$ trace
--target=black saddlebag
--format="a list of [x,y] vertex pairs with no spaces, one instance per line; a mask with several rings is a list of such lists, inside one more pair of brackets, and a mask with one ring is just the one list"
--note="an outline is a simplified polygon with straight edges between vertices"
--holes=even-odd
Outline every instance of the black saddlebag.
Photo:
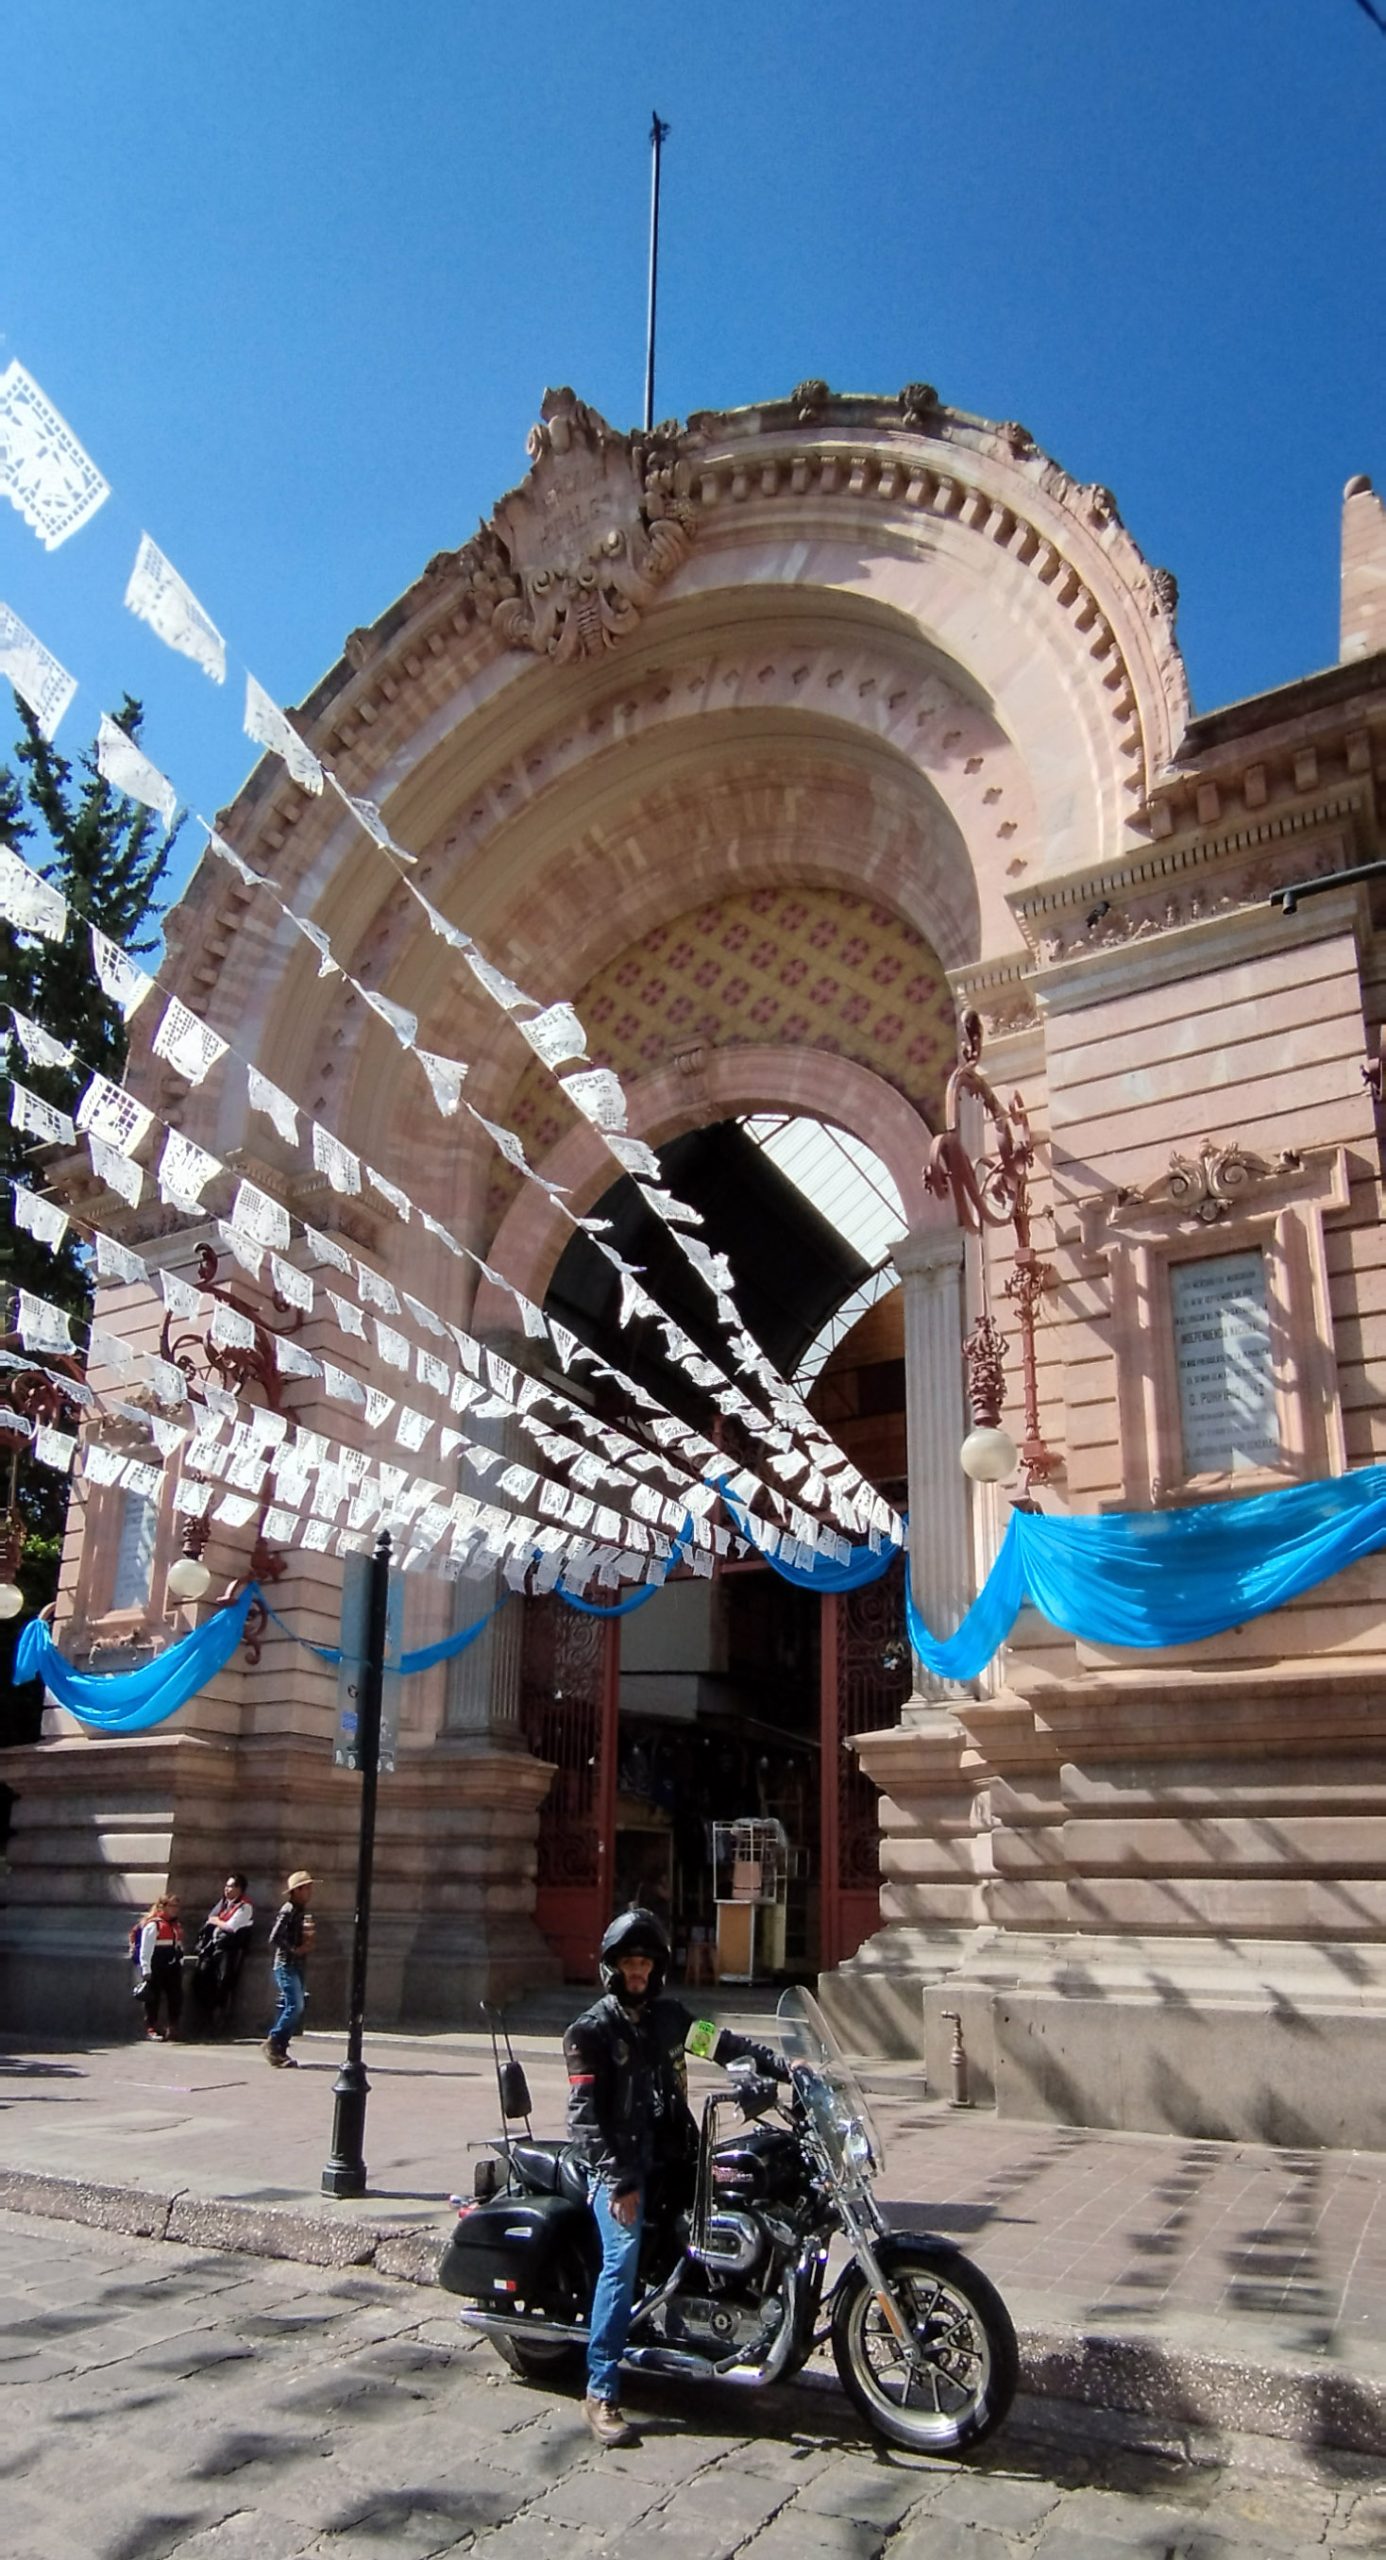
[[600,2264],[600,2253],[595,2224],[588,2208],[562,2195],[510,2194],[474,2206],[461,2215],[439,2263],[438,2280],[444,2288],[494,2310],[523,2309],[568,2322],[585,2317]]

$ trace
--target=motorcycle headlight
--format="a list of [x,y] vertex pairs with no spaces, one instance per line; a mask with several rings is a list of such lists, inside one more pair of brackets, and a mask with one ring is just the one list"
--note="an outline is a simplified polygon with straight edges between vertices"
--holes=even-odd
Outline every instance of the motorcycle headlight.
[[869,2137],[860,2126],[854,2124],[848,2133],[844,2145],[844,2157],[846,2166],[857,2175],[869,2177],[877,2166]]

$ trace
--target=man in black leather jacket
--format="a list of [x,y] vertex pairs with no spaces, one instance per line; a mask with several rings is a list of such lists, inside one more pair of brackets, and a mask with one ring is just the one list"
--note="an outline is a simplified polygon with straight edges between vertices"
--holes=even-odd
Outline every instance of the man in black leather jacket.
[[587,2162],[603,2260],[591,2311],[585,2417],[594,2437],[605,2447],[631,2442],[634,2433],[617,2400],[619,2366],[630,2326],[647,2198],[653,2179],[669,2180],[693,2165],[698,2134],[687,2102],[686,2050],[724,2065],[746,2057],[773,2077],[783,2067],[773,2050],[695,2017],[663,1988],[671,1953],[668,1938],[656,1915],[636,1906],[615,1918],[602,1939],[598,1962],[604,1995],[570,2025],[563,2041],[569,2076],[568,2134]]

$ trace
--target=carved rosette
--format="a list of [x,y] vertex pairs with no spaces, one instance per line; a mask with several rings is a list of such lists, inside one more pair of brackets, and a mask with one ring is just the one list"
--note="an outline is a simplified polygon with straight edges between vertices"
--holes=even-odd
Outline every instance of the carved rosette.
[[564,663],[609,651],[632,630],[664,584],[690,555],[697,514],[678,470],[675,427],[662,427],[645,436],[623,436],[567,389],[546,393],[541,421],[529,438],[532,471],[459,555],[463,576],[478,617],[504,645]]

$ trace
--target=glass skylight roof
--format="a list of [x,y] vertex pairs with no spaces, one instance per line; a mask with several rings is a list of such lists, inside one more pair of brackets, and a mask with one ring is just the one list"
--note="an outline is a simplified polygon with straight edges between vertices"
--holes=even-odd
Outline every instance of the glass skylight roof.
[[802,1388],[817,1375],[830,1353],[866,1309],[895,1286],[895,1273],[888,1266],[889,1250],[905,1229],[903,1206],[894,1179],[876,1154],[854,1135],[814,1120],[786,1115],[755,1115],[742,1120],[743,1129],[870,1268],[870,1276],[852,1292],[817,1336],[797,1368],[794,1383]]

